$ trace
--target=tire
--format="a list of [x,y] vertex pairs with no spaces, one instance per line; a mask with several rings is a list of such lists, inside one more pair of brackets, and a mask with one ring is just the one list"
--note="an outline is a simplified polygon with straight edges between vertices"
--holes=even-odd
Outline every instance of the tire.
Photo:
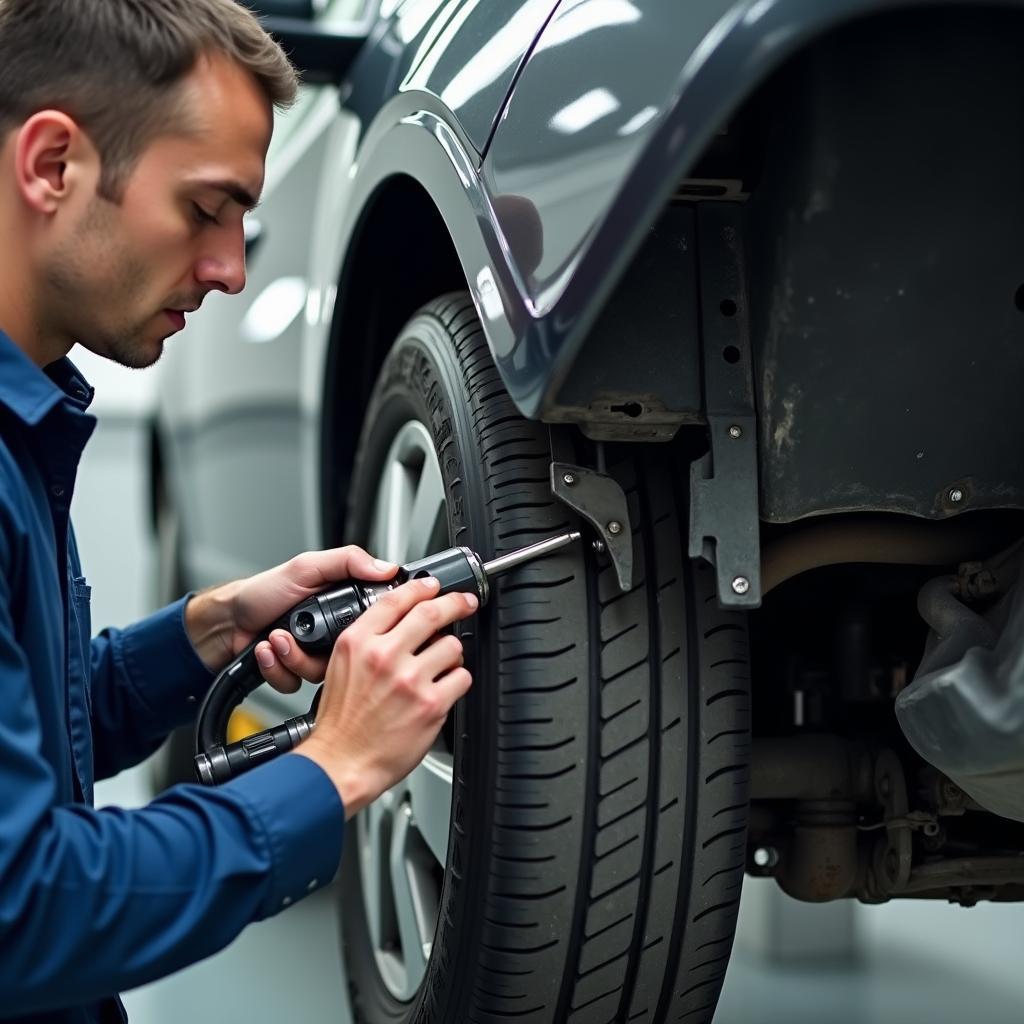
[[[358,1022],[491,1022],[596,1024],[614,1021],[711,1021],[730,955],[744,869],[749,767],[749,667],[745,616],[717,609],[710,568],[685,558],[682,537],[686,503],[663,449],[642,452],[624,445],[608,467],[628,492],[638,579],[629,594],[619,593],[609,561],[580,544],[500,578],[487,608],[462,635],[475,683],[447,731],[453,756],[450,829],[445,857],[432,867],[439,887],[430,956],[415,991],[399,992],[384,967],[403,950],[381,945],[381,881],[425,871],[423,856],[403,831],[407,859],[395,856],[396,835],[415,818],[415,799],[396,787],[373,832],[349,826],[343,863],[343,945],[354,1016]],[[573,513],[551,496],[549,429],[519,416],[502,386],[468,295],[437,300],[408,323],[382,368],[365,420],[348,504],[351,539],[368,544],[380,514],[381,470],[398,435],[410,421],[426,427],[443,474],[448,542],[468,545],[488,557],[579,525]],[[387,868],[374,868],[388,842]]]

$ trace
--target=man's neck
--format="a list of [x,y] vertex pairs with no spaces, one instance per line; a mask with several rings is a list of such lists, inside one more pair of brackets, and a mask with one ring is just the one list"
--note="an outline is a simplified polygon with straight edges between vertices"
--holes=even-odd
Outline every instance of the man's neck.
[[37,366],[44,367],[67,354],[68,348],[48,335],[36,313],[35,293],[28,274],[23,273],[24,266],[11,267],[10,263],[0,273],[0,327]]

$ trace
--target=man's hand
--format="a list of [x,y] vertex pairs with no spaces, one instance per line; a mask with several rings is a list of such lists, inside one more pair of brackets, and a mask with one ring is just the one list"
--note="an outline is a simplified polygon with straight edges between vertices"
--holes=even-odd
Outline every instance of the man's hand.
[[474,613],[480,604],[475,596],[458,593],[437,597],[439,583],[433,578],[409,582],[381,598],[337,639],[327,671],[313,735],[295,751],[317,762],[335,783],[349,818],[407,775],[424,758],[455,702],[467,692],[473,680],[463,666],[462,642],[453,635],[438,636],[438,631]]
[[[318,552],[304,553],[279,566],[244,580],[214,588],[196,595],[187,605],[185,615],[186,630],[200,657],[211,671],[219,671],[261,632],[296,604],[333,583],[352,578],[370,581],[388,580],[396,574],[399,566],[375,559],[359,547],[350,546]],[[289,693],[297,690],[303,678],[317,683],[324,678],[328,659],[311,657],[299,649],[285,630],[274,630],[269,639],[258,644],[255,653],[265,679],[279,691]]]

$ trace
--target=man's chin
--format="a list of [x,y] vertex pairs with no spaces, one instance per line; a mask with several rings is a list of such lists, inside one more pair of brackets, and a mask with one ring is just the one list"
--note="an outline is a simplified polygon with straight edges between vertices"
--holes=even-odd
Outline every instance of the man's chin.
[[129,344],[111,345],[104,354],[113,361],[130,369],[145,369],[155,364],[163,355],[166,338],[162,338],[156,341],[148,342],[137,341]]

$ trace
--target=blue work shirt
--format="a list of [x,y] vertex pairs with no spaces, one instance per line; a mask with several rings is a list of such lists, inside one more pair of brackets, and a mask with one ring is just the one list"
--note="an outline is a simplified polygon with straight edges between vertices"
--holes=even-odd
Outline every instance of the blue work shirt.
[[173,728],[191,720],[211,679],[183,628],[185,599],[125,630],[110,629],[90,641],[89,588],[82,574],[68,514],[80,456],[96,422],[86,411],[93,392],[66,358],[42,371],[0,331],[0,1019],[67,1024],[124,1021],[125,1015],[116,993],[173,972],[224,947],[251,921],[264,919],[330,881],[340,860],[344,813],[336,789],[322,770],[307,758],[290,754],[216,789],[185,785],[172,788],[142,810],[93,809],[93,782],[144,760]]

